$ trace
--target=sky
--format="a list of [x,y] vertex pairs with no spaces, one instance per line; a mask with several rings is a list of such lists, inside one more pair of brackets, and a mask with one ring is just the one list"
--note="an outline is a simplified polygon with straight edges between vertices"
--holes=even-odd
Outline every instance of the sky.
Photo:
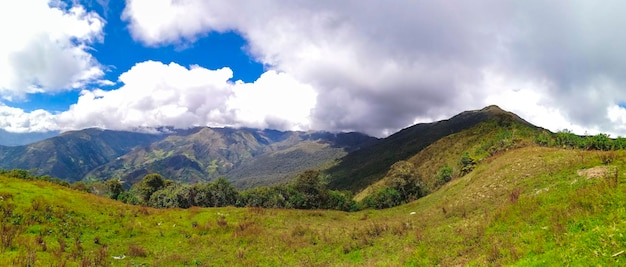
[[486,0],[400,1],[348,0],[344,1],[264,0],[251,1],[171,0],[23,0],[0,2],[0,130],[13,133],[34,133],[75,130],[93,127],[118,130],[147,131],[163,125],[184,128],[197,126],[269,128],[283,130],[359,131],[381,138],[413,124],[445,119],[466,110],[473,110],[494,104],[517,114],[533,124],[555,131],[567,129],[579,134],[607,133],[614,137],[626,135],[626,18],[626,1],[616,0],[596,1],[518,1]]

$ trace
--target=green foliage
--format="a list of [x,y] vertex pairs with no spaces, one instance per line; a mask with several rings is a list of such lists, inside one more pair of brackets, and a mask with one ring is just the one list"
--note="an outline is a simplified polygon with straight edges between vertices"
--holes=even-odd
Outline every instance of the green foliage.
[[357,211],[360,209],[357,203],[353,199],[352,193],[349,191],[342,191],[328,190],[328,198],[323,208],[330,209],[345,211]]
[[90,193],[91,191],[90,187],[88,185],[81,181],[79,181],[72,183],[70,186],[72,189],[85,192]]
[[569,130],[567,129],[563,129],[565,130],[560,131],[555,134],[555,145],[565,148],[575,148],[584,146],[585,142],[584,141],[580,136],[576,135]]
[[157,191],[152,194],[148,203],[149,206],[157,208],[189,208],[195,204],[193,201],[194,197],[197,192],[193,187],[186,185],[174,184],[170,185]]
[[607,134],[603,134],[601,133],[599,134],[594,136],[590,138],[590,148],[592,149],[605,151],[612,150],[613,148],[613,140],[611,140]]
[[444,184],[448,182],[452,179],[453,173],[453,168],[447,165],[446,165],[440,169],[437,175],[437,177],[439,181],[440,184]]
[[359,209],[358,205],[352,198],[351,192],[347,191],[335,191],[327,189],[319,171],[313,170],[308,170],[299,175],[293,183],[273,186],[269,187],[259,187],[246,190],[240,193],[237,202],[237,206],[242,207],[284,208],[305,209],[333,209],[347,211],[355,211]]
[[596,150],[605,151],[626,149],[626,138],[620,137],[613,139],[607,134],[602,133],[592,136],[579,136],[573,133],[569,129],[565,129],[553,134],[543,131],[537,135],[535,142],[542,146],[554,146],[564,148],[590,150]]
[[403,202],[407,202],[418,198],[424,195],[426,191],[420,177],[419,178],[416,172],[415,167],[411,162],[405,161],[400,161],[392,165],[387,175],[390,178],[385,185],[397,191],[400,195]]
[[326,202],[328,198],[328,191],[322,181],[321,176],[319,171],[315,170],[308,170],[303,173],[298,176],[298,177],[292,185],[295,190],[300,193],[302,197],[302,201],[295,206],[295,208],[309,209],[313,209],[322,208]]
[[194,185],[195,193],[193,200],[195,206],[208,207],[221,207],[231,205],[235,205],[238,199],[239,193],[230,183],[226,178],[220,177],[215,181],[210,183]]
[[389,208],[397,206],[403,204],[404,200],[405,200],[403,196],[396,189],[386,186],[377,190],[377,191],[363,199],[362,204],[363,206],[371,208],[380,209]]
[[110,179],[105,182],[105,185],[108,190],[108,197],[112,199],[117,200],[119,197],[124,191],[124,189],[122,185],[119,180],[120,179]]
[[552,146],[554,146],[554,141],[552,135],[549,131],[541,131],[537,134],[535,142],[538,144],[538,145],[547,147]]
[[477,163],[475,158],[474,158],[467,152],[465,152],[462,156],[459,162],[461,176],[465,175],[469,173],[475,168]]
[[153,174],[149,174],[143,177],[141,181],[132,186],[133,191],[137,196],[139,204],[148,205],[152,194],[159,190],[163,189],[166,185],[166,182],[161,175],[154,173]]
[[386,177],[388,178],[384,186],[362,200],[361,204],[363,207],[379,209],[392,207],[407,203],[426,195],[427,191],[423,182],[416,172],[415,167],[411,162],[405,161],[399,161],[391,167]]

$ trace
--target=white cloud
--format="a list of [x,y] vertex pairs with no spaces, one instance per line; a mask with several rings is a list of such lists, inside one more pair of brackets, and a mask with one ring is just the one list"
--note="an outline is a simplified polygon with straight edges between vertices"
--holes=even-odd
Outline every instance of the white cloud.
[[103,74],[102,68],[89,52],[89,44],[102,41],[104,21],[94,12],[87,12],[81,5],[76,5],[68,9],[55,1],[39,0],[26,0],[24,1],[0,1],[0,35],[3,39],[0,43],[0,92],[5,99],[23,98],[26,94],[38,92],[57,92],[62,90],[75,89],[100,78]]
[[165,64],[153,61],[139,63],[118,78],[123,85],[116,90],[106,91],[101,90],[83,91],[76,104],[72,105],[68,111],[56,115],[57,123],[62,130],[78,129],[92,127],[129,130],[148,127],[171,126],[182,128],[194,126],[241,126],[284,129],[309,129],[310,123],[309,118],[310,110],[315,103],[310,100],[315,98],[313,90],[307,85],[302,84],[285,74],[272,71],[266,73],[253,83],[246,83],[239,81],[233,83],[229,81],[233,74],[229,68],[211,70],[197,66],[186,68],[175,63]]
[[625,136],[626,134],[626,109],[622,106],[617,105],[613,105],[607,108],[607,115],[610,121],[615,125],[614,127],[619,131],[617,135],[618,136]]
[[30,112],[25,112],[21,109],[6,106],[0,103],[0,129],[3,129],[9,132],[21,133],[30,132],[41,132],[54,131],[58,129],[55,120],[54,115],[44,110],[37,110]]
[[193,66],[189,69],[174,63],[168,65],[158,62],[148,61],[137,64],[128,71],[122,74],[119,79],[123,86],[115,90],[107,91],[100,90],[88,91],[83,91],[76,104],[72,105],[69,110],[58,115],[58,123],[64,129],[77,129],[89,127],[100,127],[112,129],[132,129],[138,127],[174,126],[183,128],[195,125],[202,125],[213,119],[217,123],[224,123],[228,115],[224,105],[230,94],[231,85],[226,81],[232,77],[232,71],[227,68],[214,71]]
[[234,95],[229,100],[227,104],[228,108],[233,111],[238,121],[239,126],[245,126],[250,127],[295,130],[310,130],[311,126],[310,117],[311,111],[315,105],[316,98],[316,94],[311,85],[301,83],[284,73],[278,73],[275,71],[268,71],[260,76],[254,83],[245,83],[240,81],[236,82],[233,88]]
[[[236,31],[248,40],[250,51],[257,60],[301,83],[311,85],[317,98],[311,121],[314,128],[337,130],[358,130],[380,135],[422,120],[446,117],[467,109],[478,108],[488,104],[507,106],[532,121],[549,128],[555,125],[587,131],[617,132],[619,127],[608,117],[606,109],[626,100],[625,86],[626,56],[621,50],[626,46],[626,36],[621,32],[626,19],[620,12],[626,5],[624,1],[523,2],[488,0],[475,2],[457,1],[408,1],[392,2],[370,1],[220,1],[128,0],[124,16],[135,39],[151,46],[191,42],[213,31]],[[485,71],[505,79],[504,85],[525,85],[518,92],[493,90],[484,76]]]

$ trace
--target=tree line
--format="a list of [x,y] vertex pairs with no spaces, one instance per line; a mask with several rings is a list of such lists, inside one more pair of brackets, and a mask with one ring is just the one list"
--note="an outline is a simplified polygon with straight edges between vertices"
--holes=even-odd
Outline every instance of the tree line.
[[322,174],[316,170],[309,170],[302,173],[291,183],[264,187],[259,187],[241,191],[235,188],[227,179],[222,177],[208,183],[188,184],[177,183],[156,173],[145,175],[140,182],[136,183],[126,190],[118,179],[86,183],[81,180],[71,184],[63,180],[46,176],[37,176],[26,170],[0,170],[0,175],[27,180],[36,180],[50,182],[73,189],[103,196],[129,204],[146,206],[158,208],[188,208],[193,206],[202,207],[221,207],[226,206],[249,207],[306,209],[330,209],[346,211],[355,211],[362,208],[353,199],[352,193],[348,191],[337,191],[328,189]]
[[543,131],[538,134],[536,139],[536,143],[543,146],[568,148],[572,149],[595,150],[605,151],[626,149],[626,138],[622,137],[612,138],[607,134],[601,133],[593,136],[589,135],[581,136],[575,134],[567,129],[554,133]]

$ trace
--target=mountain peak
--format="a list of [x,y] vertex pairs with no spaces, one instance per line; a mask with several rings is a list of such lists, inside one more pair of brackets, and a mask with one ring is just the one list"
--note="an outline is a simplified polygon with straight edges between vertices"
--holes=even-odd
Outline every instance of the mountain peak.
[[482,112],[487,112],[502,113],[506,113],[506,111],[505,111],[498,106],[496,105],[489,105],[480,110]]

